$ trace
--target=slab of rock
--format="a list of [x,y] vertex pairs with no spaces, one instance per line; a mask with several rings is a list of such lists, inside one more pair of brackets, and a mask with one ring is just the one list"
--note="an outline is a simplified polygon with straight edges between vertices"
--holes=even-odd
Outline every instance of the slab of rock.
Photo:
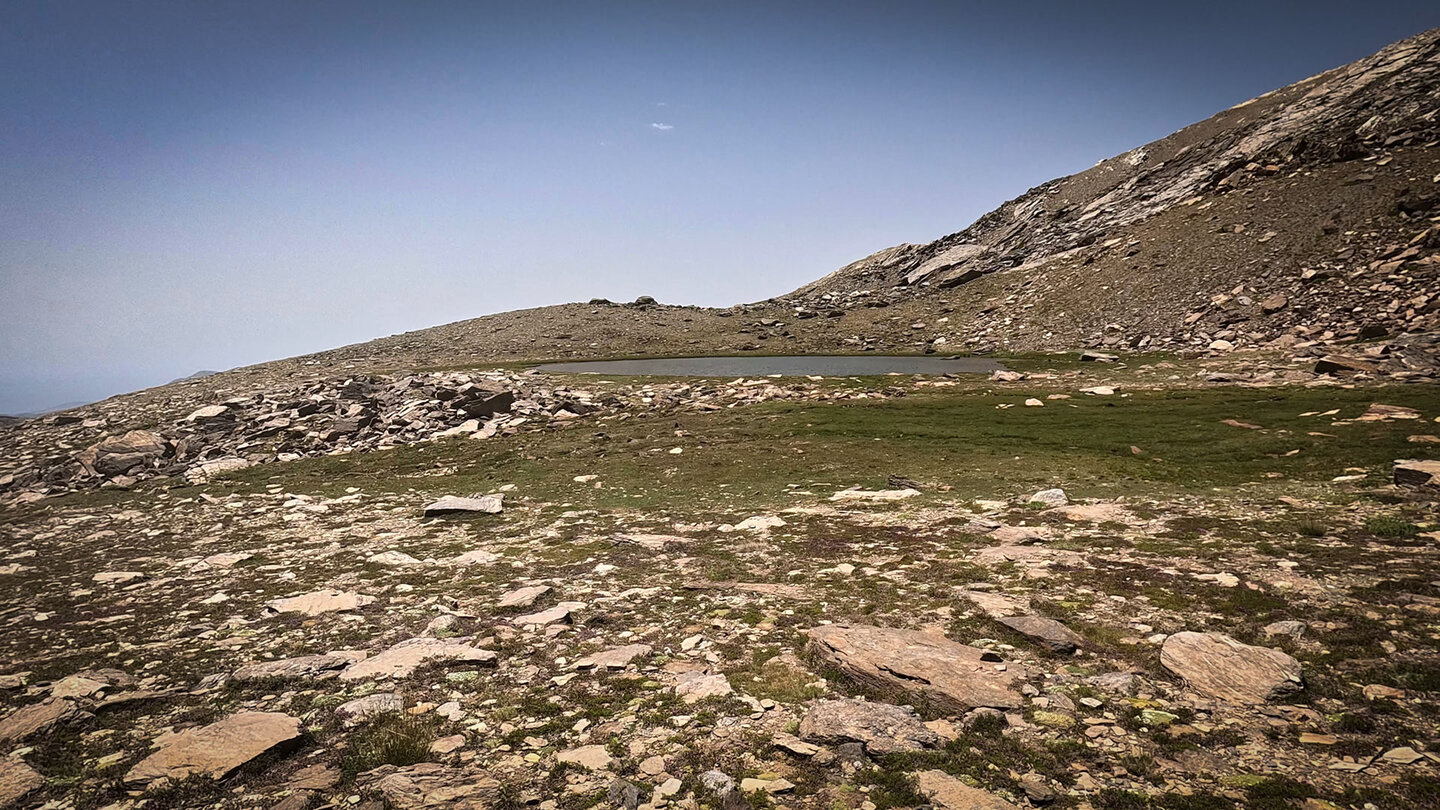
[[556,756],[558,762],[576,764],[591,770],[600,770],[608,768],[612,764],[613,760],[603,745],[587,745],[576,748],[558,752]]
[[553,589],[549,586],[538,585],[522,587],[511,591],[503,595],[497,603],[498,608],[522,608],[531,607],[541,597],[549,593]]
[[494,665],[498,657],[495,652],[474,647],[466,643],[467,639],[441,639],[426,637],[417,637],[403,641],[384,651],[354,664],[341,672],[339,676],[342,680],[354,680],[385,677],[398,678],[408,677],[422,664],[434,661],[465,662]]
[[16,805],[27,795],[45,784],[44,777],[19,758],[6,757],[0,759],[0,808],[7,808]]
[[73,701],[53,698],[43,702],[19,708],[0,721],[0,743],[8,743],[24,739],[34,734],[46,731],[60,724],[71,722],[85,715]]
[[480,497],[470,497],[444,496],[424,508],[424,517],[436,517],[450,515],[485,514],[496,514],[503,511],[503,494],[493,494]]
[[1440,461],[1422,460],[1403,460],[1396,462],[1393,473],[1395,484],[1400,486],[1440,488]]
[[146,578],[146,574],[142,572],[128,571],[108,571],[106,572],[99,572],[92,575],[91,580],[98,584],[125,584],[142,580]]
[[186,470],[185,477],[192,484],[204,484],[230,473],[249,468],[254,464],[246,459],[236,457],[224,457],[199,463]]
[[710,697],[722,697],[733,693],[733,688],[726,677],[722,674],[713,674],[707,675],[697,674],[692,677],[682,679],[675,688],[676,695],[680,697],[686,704],[693,704]]
[[322,679],[332,677],[345,668],[365,658],[365,653],[332,653],[254,663],[242,666],[231,675],[234,680],[243,682],[271,678],[294,679]]
[[997,796],[979,788],[972,787],[957,778],[937,769],[916,773],[917,784],[920,791],[931,796],[934,806],[943,810],[1020,810],[1017,806]]
[[841,502],[849,501],[882,503],[899,501],[920,495],[919,491],[910,488],[891,490],[868,491],[856,488],[839,491],[830,496],[830,501]]
[[329,612],[354,610],[375,602],[376,597],[331,589],[327,589],[291,597],[272,600],[265,604],[265,610],[274,613],[296,612],[309,616],[319,615]]
[[1377,363],[1357,358],[1338,355],[1327,355],[1320,358],[1314,366],[1314,374],[1338,374],[1371,373],[1377,371],[1379,367]]
[[975,562],[981,565],[996,565],[1014,562],[1025,564],[1037,564],[1047,562],[1055,562],[1068,565],[1077,565],[1083,562],[1082,555],[1074,551],[1031,545],[1007,545],[979,549],[975,556]]
[[444,562],[450,565],[487,565],[495,563],[501,559],[500,555],[488,550],[477,549],[456,556]]
[[401,566],[420,565],[421,561],[408,554],[393,550],[389,550],[373,555],[369,556],[366,561],[374,564],[390,566]]
[[1019,708],[1023,701],[1014,684],[1028,676],[1023,667],[1012,663],[1000,669],[998,658],[991,653],[952,641],[938,633],[865,626],[836,624],[810,629],[808,648],[816,656],[835,665],[846,675],[861,685],[881,690],[907,693],[943,712],[957,714],[981,707],[1008,709]]
[[1086,643],[1082,637],[1058,621],[1032,614],[1017,616],[1002,617],[997,620],[1002,624],[1056,653],[1071,654]]
[[298,719],[282,713],[266,712],[243,712],[197,729],[188,729],[169,736],[163,741],[158,749],[133,767],[124,777],[125,785],[132,787],[147,787],[163,780],[178,782],[191,775],[201,775],[216,779],[223,778],[259,756],[298,740],[302,733],[302,724]]
[[424,810],[430,808],[445,808],[449,810],[486,810],[495,806],[500,798],[501,784],[487,773],[472,767],[452,768],[436,763],[419,763],[401,768],[393,765],[386,765],[361,775],[361,785],[373,787],[384,799],[388,806],[397,810]]
[[991,618],[999,618],[1024,614],[1029,610],[1028,600],[1023,603],[1001,595],[983,591],[975,591],[965,590],[959,594],[972,602]]
[[1303,688],[1300,662],[1282,651],[1244,644],[1226,635],[1215,633],[1181,632],[1168,637],[1162,645],[1160,660],[1163,666],[1186,681],[1195,690],[1207,696],[1232,703],[1253,705],[1290,695]]
[[404,700],[399,694],[386,692],[367,695],[342,704],[335,709],[336,716],[347,726],[357,725],[376,715],[400,712],[404,710]]
[[651,646],[644,644],[633,644],[614,648],[587,655],[577,660],[573,666],[578,669],[598,668],[596,669],[625,669],[635,658],[647,656],[652,652]]
[[198,408],[185,417],[185,421],[193,423],[233,417],[228,407],[224,405],[209,405]]
[[1068,505],[1069,501],[1067,496],[1063,489],[1055,488],[1040,491],[1035,493],[1029,497],[1028,502],[1036,502],[1044,504],[1047,508],[1058,508]]
[[573,611],[584,608],[587,604],[578,602],[562,602],[555,606],[535,613],[516,616],[509,620],[514,624],[523,626],[532,625],[538,625],[542,626],[557,623],[571,623],[572,619],[571,615]]
[[860,741],[870,753],[883,754],[922,750],[939,744],[940,737],[924,724],[913,709],[890,704],[849,699],[820,700],[807,713],[799,726],[799,737],[805,741],[833,745]]

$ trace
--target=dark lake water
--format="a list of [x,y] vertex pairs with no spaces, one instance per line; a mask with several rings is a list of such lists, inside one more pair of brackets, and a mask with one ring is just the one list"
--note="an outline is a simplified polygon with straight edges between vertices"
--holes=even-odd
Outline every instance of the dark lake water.
[[792,356],[772,357],[752,356],[677,358],[658,358],[627,360],[562,362],[539,365],[536,370],[553,373],[585,373],[636,376],[754,377],[772,375],[797,376],[808,375],[834,377],[897,374],[920,374],[925,375],[990,373],[1005,367],[988,358],[967,357],[855,355],[851,356]]

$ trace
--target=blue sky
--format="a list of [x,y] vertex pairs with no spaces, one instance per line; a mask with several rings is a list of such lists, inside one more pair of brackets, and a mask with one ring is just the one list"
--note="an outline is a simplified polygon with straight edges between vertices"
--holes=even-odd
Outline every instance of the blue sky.
[[96,398],[184,375],[274,359],[503,310],[598,297],[723,305],[781,294],[872,251],[957,231],[1004,200],[1269,90],[1354,59],[1440,22],[1434,1],[1406,3],[740,2],[87,2],[8,0],[0,10],[0,414]]

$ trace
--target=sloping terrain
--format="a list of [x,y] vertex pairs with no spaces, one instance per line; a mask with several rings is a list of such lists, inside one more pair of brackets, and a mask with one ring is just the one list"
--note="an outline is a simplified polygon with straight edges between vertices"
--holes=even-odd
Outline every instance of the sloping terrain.
[[[1440,428],[1437,40],[1432,31],[1029,193],[951,238],[881,252],[783,298],[723,309],[596,301],[494,315],[291,359],[191,378],[46,417],[0,424],[0,808],[312,808],[797,808],[825,810],[1076,808],[1429,810],[1440,792]],[[1007,367],[988,376],[713,379],[574,377],[537,372],[523,360],[627,355],[990,350]]]

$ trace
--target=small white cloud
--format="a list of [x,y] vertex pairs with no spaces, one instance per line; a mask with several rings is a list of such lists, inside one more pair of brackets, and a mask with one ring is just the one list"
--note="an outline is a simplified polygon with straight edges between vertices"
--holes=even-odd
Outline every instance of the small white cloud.
[[666,131],[673,130],[674,126],[670,124],[666,123],[657,123],[659,122],[650,124],[652,128],[661,131]]

